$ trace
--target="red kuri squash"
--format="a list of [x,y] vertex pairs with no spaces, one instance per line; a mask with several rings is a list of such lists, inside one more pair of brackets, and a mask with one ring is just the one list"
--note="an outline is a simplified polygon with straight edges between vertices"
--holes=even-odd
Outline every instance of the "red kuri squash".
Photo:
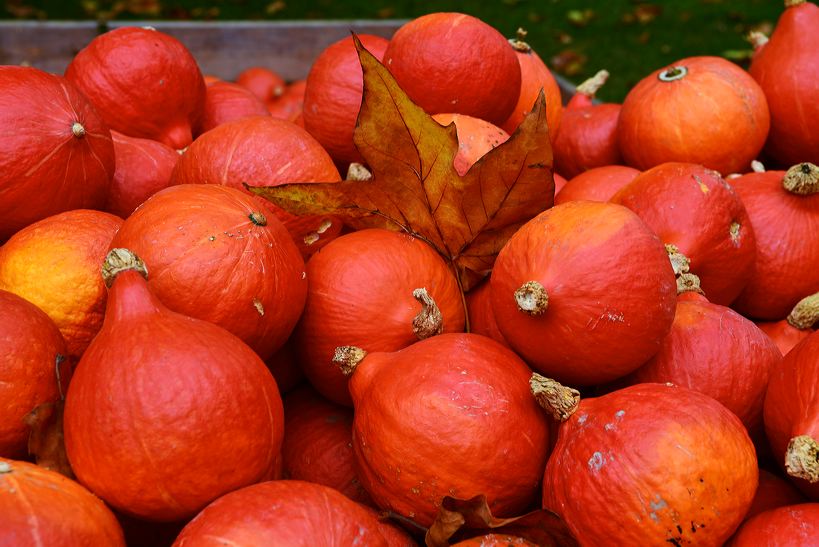
[[349,346],[338,350],[336,358],[351,375],[350,389],[354,403],[353,445],[361,482],[380,508],[396,512],[424,526],[432,524],[444,495],[467,499],[480,494],[486,495],[492,514],[500,517],[517,515],[529,507],[535,497],[548,453],[549,421],[529,391],[530,369],[509,349],[488,338],[476,334],[453,333],[431,337],[396,352],[367,353]]
[[757,156],[766,140],[770,124],[770,116],[764,92],[750,75],[737,65],[721,57],[701,56],[682,59],[665,68],[657,70],[644,78],[629,91],[623,103],[618,122],[617,141],[626,164],[644,170],[666,162],[681,162],[701,164],[724,175],[745,171]]
[[483,119],[497,125],[503,124],[513,111],[520,96],[521,80],[521,67],[514,50],[500,32],[482,20],[464,13],[438,12],[424,15],[407,22],[394,33],[384,55],[384,64],[411,99],[428,113],[455,112]]
[[371,512],[330,487],[297,480],[282,480],[265,482],[237,490],[221,497],[203,509],[182,531],[172,547],[220,547],[226,545],[268,545],[346,547],[357,544],[376,547],[389,547],[388,543],[381,531],[381,524]]
[[562,518],[581,545],[721,545],[737,528],[751,504],[758,483],[758,470],[754,447],[739,419],[714,399],[689,389],[661,384],[639,384],[596,398],[582,400],[576,412],[560,425],[556,445],[546,467],[543,482],[543,504]]
[[66,69],[65,76],[90,99],[105,122],[111,129],[130,136],[156,140],[176,149],[182,149],[190,144],[204,106],[206,89],[202,73],[190,51],[176,38],[150,27],[121,27],[97,36],[75,56]]
[[150,268],[149,285],[153,294],[173,311],[217,324],[239,337],[255,350],[262,359],[267,359],[285,343],[299,319],[307,293],[307,282],[303,260],[281,222],[274,216],[261,208],[257,200],[234,188],[216,185],[182,185],[170,187],[154,195],[127,219],[111,243],[111,247],[125,247],[138,254]]
[[[362,101],[363,87],[363,79],[362,70],[352,37],[346,37],[330,45],[321,52],[311,66],[307,79],[304,96],[303,113],[304,127],[327,151],[333,159],[341,164],[353,162],[362,162],[363,158],[353,142],[353,135]],[[383,59],[388,43],[387,38],[366,34],[358,34],[358,38],[366,49],[379,60]]]
[[456,278],[441,257],[427,244],[406,234],[378,229],[368,229],[347,234],[333,241],[312,257],[307,263],[308,291],[304,312],[295,332],[297,349],[306,375],[315,388],[327,398],[341,404],[352,405],[346,378],[332,361],[334,351],[338,346],[355,345],[369,351],[396,351],[422,339],[444,332],[459,332],[463,330],[465,314]]
[[104,325],[78,364],[66,397],[64,420],[65,446],[71,466],[79,481],[118,510],[148,520],[173,521],[191,517],[222,494],[269,478],[273,473],[283,437],[283,409],[276,383],[260,358],[246,344],[219,326],[169,311],[149,290],[144,263],[126,249],[115,249],[108,256],[102,269],[110,289]]
[[11,547],[32,545],[54,547],[96,546],[125,547],[123,532],[114,515],[102,501],[76,482],[56,473],[30,463],[0,458],[0,529],[2,533],[2,543]]
[[0,457],[21,458],[25,455],[30,429],[23,418],[40,404],[57,400],[67,387],[70,371],[65,360],[67,353],[66,344],[57,326],[43,311],[23,298],[0,289],[0,363],[0,452]]
[[745,315],[753,318],[776,321],[785,317],[800,299],[819,291],[819,168],[809,162],[792,166],[787,172],[773,171],[746,174],[730,181],[747,210],[755,234],[757,251],[754,270],[744,289],[732,306]]
[[34,68],[0,65],[0,124],[4,129],[0,135],[0,243],[29,224],[60,212],[83,208],[101,208],[105,203],[114,173],[114,149],[110,132],[88,99],[70,81]]
[[748,72],[760,85],[766,96],[771,115],[771,128],[764,151],[784,167],[807,161],[819,164],[819,129],[814,122],[819,116],[819,82],[810,75],[819,70],[819,59],[816,54],[819,49],[819,35],[815,32],[819,21],[819,7],[813,3],[802,0],[785,0],[785,8],[769,40],[756,50]]
[[158,141],[127,136],[114,131],[111,132],[114,144],[116,167],[111,188],[105,206],[105,210],[124,219],[128,217],[135,209],[149,197],[160,190],[169,186],[172,171],[180,156],[175,150]]
[[624,207],[615,204],[578,201],[555,206],[529,221],[512,236],[498,255],[491,277],[492,306],[498,327],[510,346],[536,370],[563,383],[589,385],[610,381],[632,372],[658,351],[672,324],[676,302],[676,281],[665,248],[658,238],[638,216]]
[[752,275],[756,254],[756,241],[751,219],[737,193],[717,172],[696,164],[671,162],[659,165],[644,172],[610,198],[611,202],[623,205],[635,212],[667,245],[673,245],[678,253],[689,259],[690,271],[699,277],[702,289],[710,301],[722,305],[729,305],[740,293]]
[[579,85],[574,95],[569,101],[563,112],[560,131],[553,140],[555,169],[566,176],[572,178],[589,169],[610,165],[623,164],[617,137],[617,126],[621,108],[621,104],[611,103],[594,104],[594,99],[596,94],[606,81],[610,73],[604,70]]
[[819,389],[819,333],[813,333],[801,342],[786,355],[780,365],[773,369],[769,382],[764,405],[764,417],[766,432],[776,460],[799,489],[812,500],[819,500]]

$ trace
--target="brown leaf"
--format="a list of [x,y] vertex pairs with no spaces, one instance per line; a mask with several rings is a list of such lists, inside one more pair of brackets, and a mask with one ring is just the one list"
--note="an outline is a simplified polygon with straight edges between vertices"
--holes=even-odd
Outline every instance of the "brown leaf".
[[485,155],[463,176],[458,175],[453,165],[458,146],[454,124],[444,128],[410,100],[385,67],[365,49],[354,35],[364,76],[364,93],[354,138],[355,144],[373,172],[371,181],[343,181],[339,183],[290,184],[271,187],[247,187],[280,207],[295,214],[340,214],[354,229],[381,228],[405,231],[428,242],[454,266],[463,288],[467,290],[488,274],[500,249],[521,225],[553,204],[552,154],[545,114],[545,101],[542,92],[531,112],[511,138]]
[[65,451],[63,432],[63,417],[64,403],[61,399],[53,402],[43,403],[30,412],[24,419],[31,428],[28,444],[28,451],[34,458],[37,465],[56,472],[70,478],[75,478]]
[[460,499],[447,496],[442,501],[441,507],[435,521],[427,532],[425,542],[428,547],[443,547],[464,539],[489,533],[504,534],[524,538],[542,547],[570,547],[578,545],[566,526],[557,515],[546,510],[537,510],[518,517],[506,518],[497,518],[492,515],[485,496],[481,495],[468,499]]

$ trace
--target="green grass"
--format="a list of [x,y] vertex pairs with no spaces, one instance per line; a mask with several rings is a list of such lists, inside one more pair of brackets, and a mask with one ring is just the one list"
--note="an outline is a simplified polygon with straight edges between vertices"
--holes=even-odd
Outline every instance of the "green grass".
[[338,1],[324,0],[226,0],[206,2],[193,0],[89,0],[68,3],[58,0],[7,0],[0,18],[93,19],[103,20],[169,19],[236,20],[363,19],[410,18],[434,11],[459,11],[478,16],[511,38],[519,26],[528,30],[527,41],[554,70],[578,83],[604,67],[613,75],[598,96],[603,100],[620,101],[631,86],[648,73],[682,58],[695,55],[725,55],[744,65],[751,48],[743,37],[752,29],[770,30],[783,9],[781,0],[687,0],[656,2],[639,2],[628,0],[585,1],[553,0],[501,0],[486,2],[459,0],[417,1],[373,0]]

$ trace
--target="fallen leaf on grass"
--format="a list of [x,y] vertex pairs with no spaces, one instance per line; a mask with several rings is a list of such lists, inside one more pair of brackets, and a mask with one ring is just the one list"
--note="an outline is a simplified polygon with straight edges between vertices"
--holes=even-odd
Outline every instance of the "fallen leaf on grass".
[[268,187],[245,187],[294,214],[329,214],[342,216],[354,229],[381,228],[405,231],[428,242],[454,267],[463,290],[468,290],[488,274],[498,253],[509,238],[523,223],[552,206],[554,197],[553,160],[545,113],[545,101],[542,92],[532,110],[509,140],[486,154],[463,176],[458,175],[453,165],[458,146],[454,124],[444,128],[410,100],[385,67],[353,35],[364,75],[364,91],[354,141],[374,176],[370,181],[343,181],[339,183],[297,183]]

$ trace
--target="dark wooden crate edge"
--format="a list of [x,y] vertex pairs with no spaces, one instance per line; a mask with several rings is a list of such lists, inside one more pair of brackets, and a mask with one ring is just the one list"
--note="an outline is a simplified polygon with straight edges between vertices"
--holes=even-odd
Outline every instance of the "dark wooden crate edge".
[[[4,65],[25,63],[50,72],[62,74],[72,57],[98,34],[107,30],[124,26],[150,26],[176,37],[190,49],[204,73],[231,80],[243,69],[252,66],[265,66],[275,70],[287,80],[303,79],[316,56],[328,45],[354,32],[372,34],[389,37],[405,20],[345,20],[341,21],[292,21],[270,22],[240,21],[207,22],[175,21],[123,21],[101,24],[91,21],[0,21],[0,64]],[[565,103],[574,91],[573,83],[556,75]]]

